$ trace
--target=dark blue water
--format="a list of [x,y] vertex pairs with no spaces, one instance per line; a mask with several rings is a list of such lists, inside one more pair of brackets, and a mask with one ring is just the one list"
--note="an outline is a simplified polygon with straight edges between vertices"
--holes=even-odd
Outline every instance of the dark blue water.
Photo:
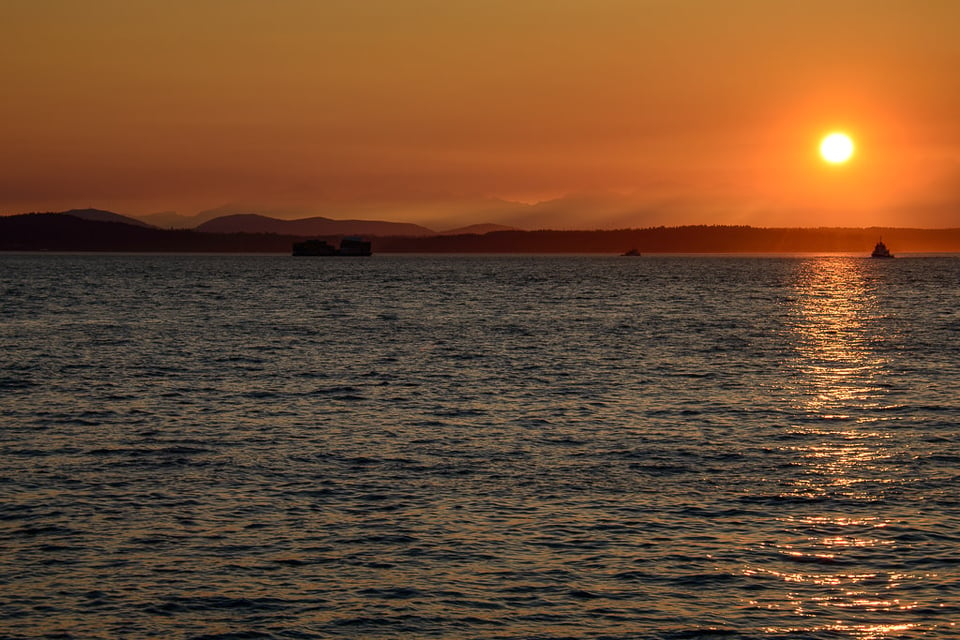
[[2,255],[0,270],[0,636],[12,638],[955,638],[960,620],[960,257],[909,257],[886,261],[849,257],[531,257],[379,256],[358,260],[249,256]]

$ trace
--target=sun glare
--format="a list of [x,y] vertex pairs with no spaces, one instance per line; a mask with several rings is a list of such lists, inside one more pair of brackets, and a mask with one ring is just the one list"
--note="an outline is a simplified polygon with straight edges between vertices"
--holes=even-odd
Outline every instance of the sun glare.
[[843,133],[831,133],[821,140],[820,153],[824,160],[832,164],[837,164],[844,163],[850,159],[854,152],[854,144],[852,139],[847,135]]

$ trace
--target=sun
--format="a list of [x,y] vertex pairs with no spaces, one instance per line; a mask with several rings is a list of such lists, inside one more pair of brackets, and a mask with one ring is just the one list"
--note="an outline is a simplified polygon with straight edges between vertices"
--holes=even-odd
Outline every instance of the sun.
[[838,132],[833,132],[822,139],[820,146],[820,153],[824,160],[832,164],[841,164],[846,162],[853,156],[855,148],[853,140],[848,135]]

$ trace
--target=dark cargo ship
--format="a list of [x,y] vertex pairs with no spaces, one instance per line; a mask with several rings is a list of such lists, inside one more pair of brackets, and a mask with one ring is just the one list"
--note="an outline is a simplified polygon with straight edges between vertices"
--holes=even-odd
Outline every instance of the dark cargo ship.
[[350,236],[342,239],[338,249],[323,240],[313,239],[293,243],[292,256],[372,256],[371,242],[365,241],[358,237]]

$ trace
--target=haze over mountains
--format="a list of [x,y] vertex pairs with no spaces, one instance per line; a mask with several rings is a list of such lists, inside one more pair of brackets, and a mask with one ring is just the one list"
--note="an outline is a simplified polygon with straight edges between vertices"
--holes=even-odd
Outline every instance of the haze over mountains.
[[519,228],[523,227],[511,221],[515,218],[523,218],[528,215],[529,205],[490,198],[492,199],[435,199],[425,202],[411,202],[400,204],[366,205],[346,204],[313,206],[297,205],[283,206],[248,203],[237,203],[227,204],[192,215],[182,215],[175,212],[165,212],[137,215],[139,219],[160,228],[192,229],[212,220],[228,216],[252,214],[279,220],[302,220],[312,218],[324,218],[330,220],[380,221],[397,223],[414,224],[427,229],[432,233],[444,233],[478,225],[489,225],[493,228]]
[[[413,237],[486,233],[509,230],[614,230],[705,225],[716,215],[706,208],[693,216],[690,202],[664,202],[645,208],[629,194],[594,192],[574,194],[530,204],[494,198],[459,198],[454,196],[422,202],[412,200],[400,206],[333,204],[320,206],[227,204],[188,216],[171,212],[125,215],[101,209],[73,209],[65,213],[88,220],[110,221],[161,229],[194,229],[206,233],[226,233],[273,234],[289,236],[338,236],[347,235]],[[882,210],[848,214],[857,223],[847,228],[903,227],[896,220],[910,219],[909,228],[956,228],[955,208],[945,201],[937,205],[906,208],[893,204]],[[790,216],[770,210],[763,215],[757,213],[727,224],[752,226],[758,228],[794,228],[787,223]],[[809,211],[805,228],[836,227],[836,219]],[[682,209],[688,213],[685,218],[677,213]]]
[[[186,215],[173,212],[149,213],[129,213],[123,208],[103,207],[162,229],[193,229],[227,216],[254,216],[281,221],[315,220],[310,223],[299,222],[299,227],[316,228],[318,233],[328,232],[320,221],[352,221],[356,224],[379,222],[414,227],[388,229],[357,227],[356,233],[419,235],[429,229],[429,234],[459,232],[466,228],[479,232],[507,228],[530,230],[592,230],[716,224],[764,227],[796,227],[791,221],[802,217],[804,227],[836,226],[841,218],[825,210],[785,210],[771,202],[748,211],[737,209],[731,202],[718,198],[708,204],[685,199],[653,200],[638,193],[596,191],[571,193],[556,198],[528,203],[489,197],[451,196],[414,198],[404,202],[358,203],[328,201],[317,204],[236,202]],[[950,228],[957,226],[960,210],[952,199],[920,205],[892,201],[879,208],[864,210],[846,210],[842,217],[850,227],[893,227]],[[218,228],[258,232],[289,233],[295,226],[250,217],[203,227],[207,231]],[[339,227],[330,232],[342,232]]]
[[477,216],[468,218],[471,222],[465,225],[459,224],[459,216],[431,214],[428,206],[426,216],[433,221],[428,224],[416,224],[402,218],[404,213],[409,213],[411,219],[424,217],[424,210],[390,211],[391,216],[377,216],[385,212],[378,208],[346,208],[344,212],[318,214],[315,207],[277,207],[235,204],[228,204],[190,216],[169,212],[140,215],[135,218],[156,227],[167,229],[196,229],[207,232],[233,232],[320,235],[328,234],[409,235],[422,235],[478,233],[519,228],[518,225],[492,222],[499,216],[498,205],[513,204],[500,201],[483,202],[483,210],[476,210]]
[[139,219],[161,228],[193,229],[218,218],[251,214],[279,220],[302,220],[316,218],[333,220],[377,221],[418,225],[435,233],[460,232],[463,228],[494,229],[554,229],[565,230],[634,228],[663,225],[676,225],[680,219],[686,224],[706,222],[710,216],[677,217],[676,203],[662,203],[657,207],[641,204],[634,196],[605,192],[570,194],[533,203],[518,202],[496,198],[447,197],[377,205],[344,203],[313,206],[297,205],[284,206],[239,203],[227,204],[189,216],[171,212],[137,215]]

